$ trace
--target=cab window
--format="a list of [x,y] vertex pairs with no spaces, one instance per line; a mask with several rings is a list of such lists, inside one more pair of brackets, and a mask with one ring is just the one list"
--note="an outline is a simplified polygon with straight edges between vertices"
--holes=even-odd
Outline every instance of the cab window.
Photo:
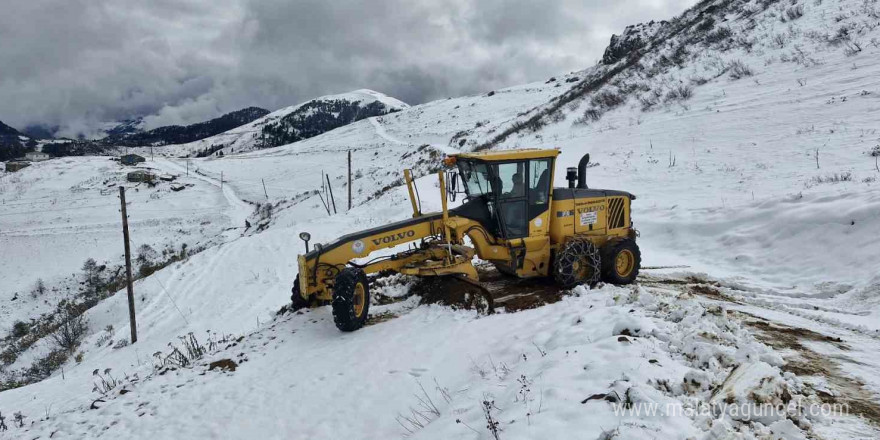
[[545,204],[549,202],[550,180],[551,175],[550,166],[550,159],[543,159],[541,160],[531,160],[529,164],[529,192],[530,204],[537,205]]

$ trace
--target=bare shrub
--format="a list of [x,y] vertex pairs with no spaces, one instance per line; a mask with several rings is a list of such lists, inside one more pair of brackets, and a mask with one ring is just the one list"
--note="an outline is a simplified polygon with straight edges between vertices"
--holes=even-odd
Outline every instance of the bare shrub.
[[744,36],[740,36],[736,38],[735,43],[738,46],[748,53],[752,53],[751,52],[755,43],[754,39]]
[[841,26],[837,31],[833,37],[829,41],[829,43],[835,46],[838,46],[842,44],[851,40],[850,29],[846,26]]
[[653,89],[648,93],[640,97],[639,100],[642,107],[642,111],[646,111],[650,110],[655,106],[663,99],[664,93],[662,89],[658,87]]
[[795,5],[786,9],[783,15],[783,21],[791,21],[796,20],[800,18],[804,15],[804,9],[803,5]]
[[421,383],[417,381],[421,392],[414,395],[418,402],[415,406],[409,406],[409,414],[398,414],[395,419],[404,429],[408,435],[412,435],[417,431],[438,418],[441,413],[437,406],[433,401]]
[[159,253],[148,244],[143,244],[138,248],[137,255],[135,259],[135,264],[139,267],[138,271],[141,277],[146,277],[158,270],[158,266],[155,264],[159,259]]
[[772,43],[775,45],[779,48],[784,48],[787,42],[787,40],[785,34],[780,33],[775,35],[771,38]]
[[482,403],[483,412],[487,423],[486,427],[494,440],[500,440],[500,433],[502,429],[499,422],[492,413],[492,411],[498,409],[495,405],[493,400],[491,400],[488,396],[484,396]]
[[672,88],[666,95],[664,99],[665,103],[669,103],[689,100],[693,95],[693,87],[688,85],[679,85]]
[[591,104],[595,107],[606,109],[611,109],[617,107],[625,102],[625,97],[621,94],[606,90],[604,90],[594,95],[591,99]]
[[751,68],[740,60],[734,60],[728,65],[728,69],[729,73],[731,79],[736,80],[746,77],[749,77],[753,75]]
[[685,46],[683,44],[676,47],[676,49],[672,53],[669,59],[673,65],[681,67],[687,60],[687,55],[689,54]]
[[12,331],[12,336],[16,338],[20,338],[25,336],[29,333],[30,329],[28,324],[22,321],[18,321],[14,323]]
[[101,269],[93,258],[88,258],[84,263],[81,269],[82,270],[87,289],[88,289],[87,294],[95,294],[100,289],[101,285],[100,273]]
[[194,362],[202,358],[205,354],[213,352],[220,348],[222,343],[223,345],[231,341],[231,335],[219,335],[209,332],[205,344],[201,343],[191,331],[187,335],[178,337],[181,343],[179,347],[171,343],[168,344],[171,350],[167,354],[160,352],[153,353],[154,361],[154,367],[158,369],[167,368],[184,368],[192,366]]
[[858,41],[849,41],[845,43],[846,46],[844,50],[844,54],[849,57],[856,55],[862,51],[862,43]]
[[844,182],[851,182],[855,179],[851,172],[844,172],[842,173],[836,173],[830,174],[826,176],[816,176],[812,178],[808,184],[808,186],[812,186],[820,184],[832,184]]
[[259,208],[259,216],[261,221],[266,221],[271,220],[273,213],[273,205],[270,203],[265,203],[261,205],[260,204]]
[[707,33],[715,27],[715,20],[712,16],[708,17],[697,26],[696,29],[698,33]]
[[116,387],[121,382],[112,376],[110,368],[106,368],[102,373],[99,369],[95,369],[92,374],[97,379],[94,379],[94,386],[92,391],[104,396]]
[[877,145],[869,152],[870,156],[875,157],[880,157],[880,145]]
[[36,298],[45,294],[47,289],[46,288],[45,284],[42,279],[38,279],[34,286],[33,290],[32,291],[32,298]]
[[580,119],[575,122],[583,124],[590,122],[594,122],[598,121],[601,117],[602,113],[600,110],[593,108],[587,108]]
[[713,31],[708,33],[705,40],[709,44],[713,44],[720,43],[726,41],[732,37],[733,33],[729,28],[724,26],[721,26]]
[[88,328],[86,319],[79,311],[72,307],[65,307],[59,315],[59,326],[50,336],[52,340],[58,348],[65,350],[68,352],[72,352],[77,348],[84,338]]

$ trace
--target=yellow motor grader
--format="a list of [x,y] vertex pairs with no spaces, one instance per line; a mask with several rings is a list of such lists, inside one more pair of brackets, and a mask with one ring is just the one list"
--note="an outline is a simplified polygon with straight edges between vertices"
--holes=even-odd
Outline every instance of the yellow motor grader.
[[[589,155],[584,155],[577,168],[567,168],[568,188],[553,188],[555,163],[559,150],[526,149],[453,154],[443,160],[447,172],[439,171],[442,212],[421,213],[410,169],[403,171],[414,213],[411,219],[343,236],[331,243],[317,244],[309,251],[309,233],[299,234],[305,242],[306,253],[298,258],[299,273],[292,289],[293,310],[330,302],[336,326],[343,331],[355,331],[366,323],[370,301],[368,274],[388,271],[423,277],[454,276],[472,283],[479,283],[478,273],[472,261],[475,256],[492,263],[501,273],[522,278],[553,277],[560,288],[567,289],[582,284],[593,286],[600,280],[614,284],[628,284],[636,279],[640,266],[640,254],[630,216],[631,202],[636,197],[628,192],[587,188],[586,180]],[[410,245],[400,252],[363,261],[373,252],[403,245]],[[452,209],[447,209],[447,198],[453,198],[464,193],[464,204]]]

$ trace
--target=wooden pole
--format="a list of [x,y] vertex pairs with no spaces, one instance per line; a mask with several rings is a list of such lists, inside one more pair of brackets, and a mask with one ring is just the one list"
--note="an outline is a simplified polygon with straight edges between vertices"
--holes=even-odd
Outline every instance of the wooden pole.
[[264,191],[265,196],[267,200],[269,199],[266,188],[264,179],[261,178],[261,180]]
[[348,152],[348,210],[351,210],[352,206],[352,178],[351,155],[351,149]]
[[186,165],[186,175],[189,176],[189,168],[190,162],[191,161],[187,160]]
[[132,279],[131,262],[129,235],[125,197],[125,190],[124,186],[120,186],[120,195],[122,219],[124,242],[126,270],[127,282],[127,292],[129,309],[131,338],[131,343],[137,343],[137,331],[135,313],[134,295]]
[[220,187],[222,191],[223,185],[223,171],[221,171]]
[[335,214],[337,213],[335,202],[332,191],[332,187],[329,179],[329,175],[326,175],[327,185],[329,192],[330,198],[332,203],[334,215]]

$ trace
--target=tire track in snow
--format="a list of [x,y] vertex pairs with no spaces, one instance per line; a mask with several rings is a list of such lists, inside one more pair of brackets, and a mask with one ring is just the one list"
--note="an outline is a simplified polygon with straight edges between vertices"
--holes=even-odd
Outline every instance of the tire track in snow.
[[[240,198],[233,189],[232,185],[228,184],[224,185],[218,180],[195,171],[192,176],[216,187],[221,188],[222,192],[230,207],[230,212],[227,213],[233,221],[233,228],[237,229],[244,227],[245,221],[254,210],[254,206],[248,202]],[[155,162],[166,165],[174,169],[175,172],[182,173],[186,172],[185,168],[169,159],[163,158]]]
[[[383,117],[379,116],[370,118],[368,119],[375,129],[377,135],[388,142],[399,145],[407,145],[415,148],[415,144],[403,141],[388,134],[385,128],[379,120]],[[445,154],[454,154],[460,152],[447,146],[432,144],[428,144],[433,148]]]
[[[213,253],[205,264],[189,260],[179,268],[175,268],[168,277],[166,281],[157,286],[163,296],[169,296],[173,294],[175,298],[173,301],[181,301],[194,295],[200,295],[207,298],[204,292],[198,292],[199,286],[206,286],[210,285],[207,279],[227,256],[232,248],[232,243],[223,243],[207,251]],[[166,302],[155,301],[145,309],[145,315],[155,311],[156,318],[154,322],[162,318],[170,317],[176,319],[177,315],[174,311],[169,309]],[[183,309],[181,313],[185,315],[188,321],[192,314]],[[153,277],[160,275],[162,271],[158,271]]]

